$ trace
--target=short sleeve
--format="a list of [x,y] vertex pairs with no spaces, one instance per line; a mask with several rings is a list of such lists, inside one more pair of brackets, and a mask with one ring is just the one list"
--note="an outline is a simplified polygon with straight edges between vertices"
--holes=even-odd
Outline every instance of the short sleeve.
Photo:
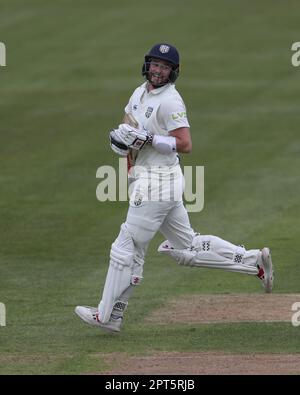
[[161,104],[158,115],[160,122],[163,126],[166,131],[169,132],[178,128],[185,127],[190,127],[187,117],[186,108],[184,103],[180,97],[178,97],[171,100],[167,101]]
[[133,112],[133,108],[132,108],[133,106],[134,98],[136,98],[139,93],[139,92],[141,88],[141,86],[137,88],[136,88],[130,98],[127,104],[124,109],[125,113],[131,113]]
[[127,113],[127,114],[132,112],[132,107],[131,100],[132,102],[132,97],[131,97],[128,102],[124,109],[125,113]]

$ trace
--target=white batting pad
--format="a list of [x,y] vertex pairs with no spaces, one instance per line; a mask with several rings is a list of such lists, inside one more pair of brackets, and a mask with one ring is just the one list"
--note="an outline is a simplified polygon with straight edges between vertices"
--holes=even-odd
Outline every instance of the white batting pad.
[[109,321],[113,307],[115,302],[126,289],[130,286],[132,278],[133,257],[135,253],[135,249],[133,241],[127,229],[125,224],[122,224],[119,235],[115,242],[112,244],[110,258],[110,263],[106,279],[101,301],[98,307],[99,314],[99,318],[102,323],[105,323]]
[[162,243],[158,248],[158,252],[164,253],[170,256],[177,261],[177,264],[195,267],[200,267],[220,269],[231,271],[256,275],[258,271],[256,263],[260,254],[260,250],[254,250],[246,251],[243,246],[237,246],[218,237],[214,236],[207,236],[195,235],[191,248],[182,250],[175,249],[168,240]]

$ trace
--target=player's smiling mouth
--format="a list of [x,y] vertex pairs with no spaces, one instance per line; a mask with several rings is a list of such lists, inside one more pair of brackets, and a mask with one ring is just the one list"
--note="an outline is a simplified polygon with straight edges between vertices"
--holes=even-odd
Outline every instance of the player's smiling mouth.
[[154,80],[156,82],[162,81],[163,80],[163,76],[161,74],[153,73],[151,79],[152,80]]

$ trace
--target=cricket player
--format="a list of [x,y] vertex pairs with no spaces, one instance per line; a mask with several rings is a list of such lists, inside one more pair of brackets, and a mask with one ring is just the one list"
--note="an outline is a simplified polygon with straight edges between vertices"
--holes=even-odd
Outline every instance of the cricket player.
[[129,207],[125,222],[121,225],[119,235],[111,246],[109,266],[103,291],[98,307],[77,306],[75,312],[84,322],[108,331],[119,332],[122,324],[124,312],[127,307],[129,298],[133,290],[142,282],[144,260],[148,245],[158,231],[162,233],[167,240],[159,246],[158,251],[174,259],[178,264],[195,267],[215,268],[252,275],[260,280],[266,293],[271,293],[273,284],[273,267],[269,248],[247,250],[242,246],[235,245],[216,236],[199,234],[192,229],[187,212],[183,204],[182,197],[184,187],[183,176],[179,162],[179,153],[190,153],[192,149],[190,130],[185,105],[175,86],[175,82],[179,74],[179,54],[175,47],[165,42],[153,46],[144,59],[142,74],[147,80],[134,91],[125,108],[124,122],[110,132],[110,145],[112,150],[120,156],[127,156],[130,170],[131,188]]

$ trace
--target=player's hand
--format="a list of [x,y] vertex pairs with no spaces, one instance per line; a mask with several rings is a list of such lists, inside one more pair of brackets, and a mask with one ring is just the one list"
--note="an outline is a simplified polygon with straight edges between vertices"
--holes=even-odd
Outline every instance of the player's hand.
[[127,156],[129,152],[129,149],[120,139],[117,132],[118,129],[112,129],[109,135],[110,145],[113,151],[117,153],[118,155],[123,156]]
[[118,140],[126,146],[134,150],[141,150],[144,146],[146,143],[150,143],[151,140],[152,142],[152,135],[147,131],[143,129],[137,129],[127,124],[124,123],[119,125],[119,128],[115,130],[116,134]]

